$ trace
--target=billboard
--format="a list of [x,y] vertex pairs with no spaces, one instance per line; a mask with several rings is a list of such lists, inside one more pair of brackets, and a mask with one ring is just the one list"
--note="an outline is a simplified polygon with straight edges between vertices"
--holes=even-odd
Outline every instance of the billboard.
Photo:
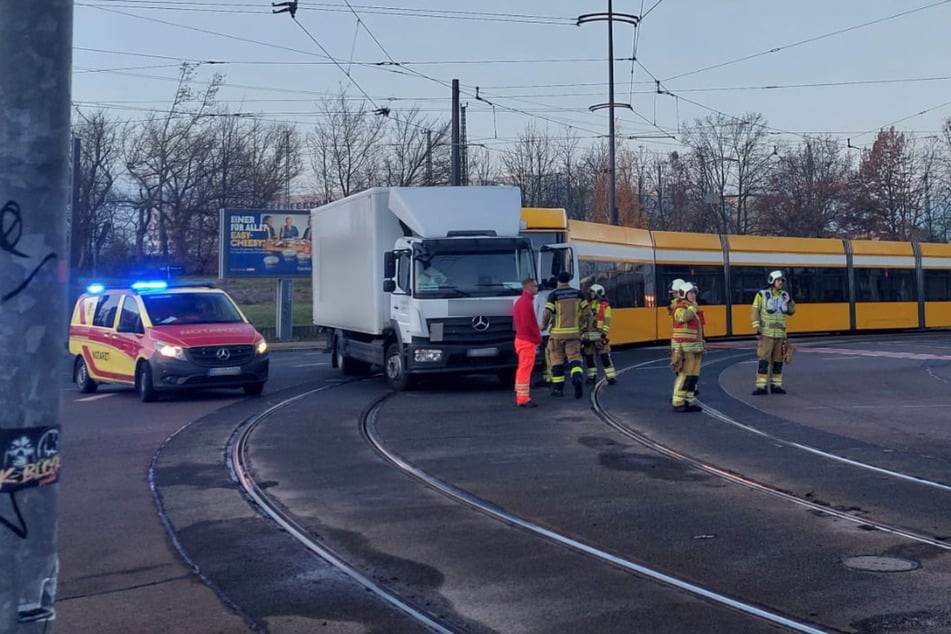
[[232,278],[291,278],[310,277],[312,270],[312,248],[309,211],[270,209],[221,209],[220,217],[219,277],[223,279]]

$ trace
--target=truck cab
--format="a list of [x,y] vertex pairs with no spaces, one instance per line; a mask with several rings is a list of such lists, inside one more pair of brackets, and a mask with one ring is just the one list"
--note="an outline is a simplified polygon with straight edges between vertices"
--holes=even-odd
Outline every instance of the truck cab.
[[315,237],[314,323],[330,330],[334,365],[347,374],[358,374],[382,366],[387,383],[394,389],[405,389],[420,375],[493,373],[506,382],[513,382],[517,364],[512,317],[514,302],[520,295],[523,278],[537,279],[535,256],[530,239],[519,236],[521,193],[516,187],[446,187],[374,188],[316,209],[311,214]]

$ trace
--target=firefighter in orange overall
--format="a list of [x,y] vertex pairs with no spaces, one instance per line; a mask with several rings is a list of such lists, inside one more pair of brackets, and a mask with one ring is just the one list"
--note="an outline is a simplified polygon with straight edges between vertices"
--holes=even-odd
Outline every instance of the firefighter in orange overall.
[[758,363],[755,387],[753,395],[767,395],[767,384],[772,394],[785,394],[786,390],[782,386],[783,361],[787,336],[786,325],[786,317],[795,313],[796,305],[794,300],[783,288],[785,280],[783,272],[777,269],[768,275],[769,287],[758,292],[754,299],[751,312],[752,326],[757,342],[757,351]]
[[583,372],[581,350],[582,333],[586,326],[587,301],[581,291],[570,286],[571,274],[564,271],[558,275],[558,285],[547,297],[542,319],[541,330],[549,329],[548,344],[547,348],[551,364],[552,396],[563,396],[565,380],[565,363],[567,359],[575,397],[581,399],[583,388]]
[[588,326],[584,332],[583,355],[586,366],[586,383],[595,384],[597,376],[597,363],[596,354],[600,360],[607,382],[612,385],[616,383],[616,371],[610,353],[610,345],[608,337],[612,319],[612,309],[606,298],[605,288],[599,284],[593,284],[588,290],[589,307]]
[[697,288],[692,282],[684,282],[678,289],[678,301],[675,305],[672,313],[671,368],[677,375],[674,384],[672,402],[674,409],[679,412],[694,412],[701,411],[701,407],[694,403],[696,387],[699,379],[702,357],[704,351],[703,330],[703,315],[697,303]]

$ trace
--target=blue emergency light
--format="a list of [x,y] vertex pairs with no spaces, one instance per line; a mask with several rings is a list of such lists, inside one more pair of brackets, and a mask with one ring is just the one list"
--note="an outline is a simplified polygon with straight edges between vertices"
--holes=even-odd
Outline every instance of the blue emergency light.
[[87,286],[86,291],[91,294],[97,294],[102,293],[105,289],[105,285],[101,283],[93,283]]
[[160,281],[140,281],[134,282],[131,286],[131,288],[138,291],[159,290],[166,290],[169,284],[165,281],[158,280]]

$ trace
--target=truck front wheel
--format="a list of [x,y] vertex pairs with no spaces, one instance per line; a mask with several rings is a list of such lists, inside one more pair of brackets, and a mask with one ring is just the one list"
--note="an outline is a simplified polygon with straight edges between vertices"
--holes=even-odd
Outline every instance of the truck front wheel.
[[402,391],[408,389],[411,384],[411,378],[406,369],[402,352],[401,344],[393,343],[388,347],[386,352],[384,370],[386,383],[392,389],[396,391]]

